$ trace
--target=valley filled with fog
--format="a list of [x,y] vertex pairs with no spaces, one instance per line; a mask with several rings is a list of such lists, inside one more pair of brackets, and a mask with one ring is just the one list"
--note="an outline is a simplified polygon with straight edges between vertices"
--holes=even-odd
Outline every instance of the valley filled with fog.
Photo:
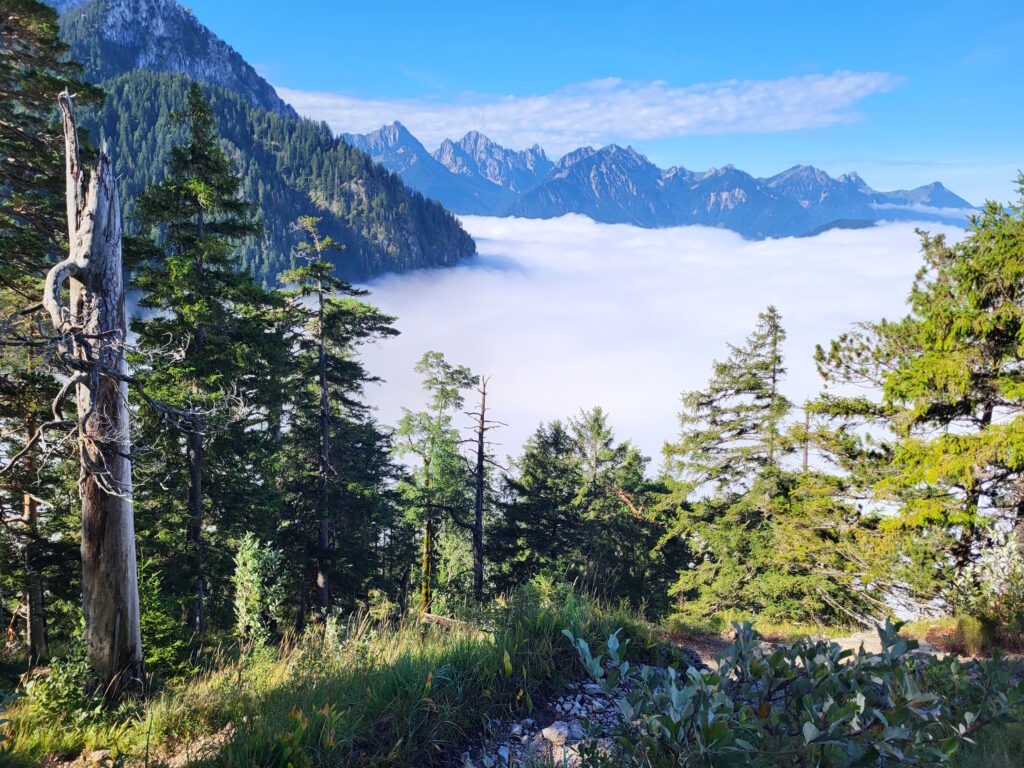
[[[580,407],[601,406],[609,412],[618,438],[633,440],[659,466],[662,441],[676,438],[680,392],[706,385],[714,359],[726,356],[726,343],[740,343],[752,330],[758,313],[771,303],[780,310],[788,336],[785,347],[788,376],[783,391],[797,404],[822,388],[812,358],[815,344],[823,345],[857,321],[900,316],[920,261],[919,242],[912,223],[899,223],[854,230],[832,230],[811,238],[748,241],[729,231],[699,227],[652,229],[596,223],[580,215],[550,220],[474,217],[460,219],[477,242],[479,256],[457,268],[386,276],[369,283],[370,301],[398,318],[399,336],[363,350],[367,368],[386,382],[369,388],[368,397],[384,423],[396,424],[403,407],[419,409],[424,400],[413,366],[425,350],[442,351],[450,362],[467,365],[476,373],[490,375],[488,414],[510,425],[493,433],[497,456],[515,455],[540,422],[574,415]],[[930,223],[928,229],[958,239],[962,230]]]

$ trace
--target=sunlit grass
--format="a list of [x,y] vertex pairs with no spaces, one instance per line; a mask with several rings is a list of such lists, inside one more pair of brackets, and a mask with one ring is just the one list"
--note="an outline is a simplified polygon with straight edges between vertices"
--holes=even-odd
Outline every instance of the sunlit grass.
[[91,720],[78,720],[71,714],[58,723],[27,699],[11,707],[9,728],[15,765],[35,765],[49,756],[75,757],[85,751],[104,749],[129,763],[143,762],[148,752],[151,765],[185,754],[189,763],[205,760],[223,766],[348,764],[420,766],[442,763],[495,719],[524,713],[580,673],[575,653],[560,632],[566,628],[598,641],[619,626],[628,628],[638,660],[661,652],[653,630],[621,611],[604,611],[593,601],[563,592],[552,594],[535,589],[525,591],[508,605],[496,607],[483,631],[466,626],[440,627],[411,621],[383,626],[361,616],[273,648],[262,648],[235,659],[222,659],[209,671],[172,682],[146,704],[132,705]]

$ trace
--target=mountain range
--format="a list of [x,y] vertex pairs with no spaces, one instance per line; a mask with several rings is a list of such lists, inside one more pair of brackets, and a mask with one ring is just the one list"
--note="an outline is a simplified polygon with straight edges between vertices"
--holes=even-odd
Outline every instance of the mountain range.
[[296,237],[291,225],[301,216],[321,217],[321,232],[345,248],[343,253],[332,254],[341,276],[358,280],[386,272],[451,265],[475,253],[475,243],[455,218],[436,201],[423,196],[364,153],[335,137],[325,124],[300,117],[242,57],[175,0],[49,0],[61,13],[61,37],[70,49],[70,58],[83,63],[85,77],[104,86],[108,96],[98,110],[80,109],[80,123],[91,132],[95,144],[106,140],[119,181],[128,232],[132,230],[134,201],[144,187],[162,179],[172,147],[187,140],[186,127],[173,117],[184,110],[190,82],[200,81],[210,102],[219,132],[242,181],[243,195],[255,204],[264,232],[241,243],[241,263],[268,285],[293,265]]
[[[723,227],[753,239],[812,234],[834,227],[857,227],[888,220],[920,220],[963,224],[973,206],[938,182],[914,189],[885,192],[872,189],[854,172],[834,178],[813,166],[799,165],[770,177],[756,177],[730,165],[698,172],[678,165],[663,170],[630,146],[581,147],[553,161],[540,146],[514,151],[473,130],[458,140],[447,139],[432,153],[398,121],[370,133],[333,135],[325,124],[302,119],[244,59],[175,0],[48,0],[61,10],[62,35],[91,80],[116,85],[116,108],[107,107],[93,127],[107,138],[118,136],[123,184],[130,193],[158,177],[166,156],[171,101],[158,89],[170,87],[180,96],[180,77],[207,83],[222,134],[233,146],[271,237],[248,245],[246,259],[266,280],[288,266],[288,224],[298,215],[322,215],[328,230],[358,258],[345,270],[352,275],[454,263],[475,251],[471,238],[440,207],[459,214],[552,218],[575,212],[603,222],[653,227],[692,225]],[[142,120],[160,121],[161,134],[146,133]],[[136,74],[149,71],[174,75],[157,80]]]
[[652,227],[700,225],[728,228],[752,239],[816,233],[831,227],[855,227],[886,220],[922,220],[962,224],[973,206],[937,182],[913,189],[886,192],[873,190],[854,171],[835,178],[814,167],[800,164],[771,177],[757,178],[730,165],[697,172],[678,166],[662,170],[632,148],[612,144],[599,149],[582,147],[553,162],[539,146],[520,151],[506,149],[474,130],[458,141],[447,139],[432,153],[404,126],[397,121],[369,134],[343,134],[344,140],[402,176],[406,183],[457,213],[549,219],[570,213],[580,213],[598,221]]

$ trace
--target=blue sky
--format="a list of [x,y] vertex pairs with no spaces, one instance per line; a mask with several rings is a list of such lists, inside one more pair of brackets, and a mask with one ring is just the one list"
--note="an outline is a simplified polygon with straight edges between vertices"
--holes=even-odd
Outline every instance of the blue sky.
[[521,2],[371,3],[185,0],[202,22],[232,45],[305,114],[327,120],[337,130],[363,132],[398,118],[433,149],[445,135],[457,138],[473,127],[516,149],[538,142],[555,157],[577,144],[630,143],[660,165],[700,169],[732,163],[757,175],[769,175],[797,163],[814,164],[834,174],[856,169],[876,189],[908,187],[939,180],[972,202],[1013,199],[1017,168],[1024,168],[1024,90],[1019,75],[1024,27],[1024,2],[936,2],[784,3],[690,3]]

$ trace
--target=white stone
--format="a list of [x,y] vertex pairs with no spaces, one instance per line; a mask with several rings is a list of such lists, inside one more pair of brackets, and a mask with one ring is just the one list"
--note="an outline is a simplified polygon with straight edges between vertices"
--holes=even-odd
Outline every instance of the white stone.
[[567,723],[561,720],[557,720],[542,730],[542,736],[554,746],[559,747],[565,743],[569,736],[569,727]]

